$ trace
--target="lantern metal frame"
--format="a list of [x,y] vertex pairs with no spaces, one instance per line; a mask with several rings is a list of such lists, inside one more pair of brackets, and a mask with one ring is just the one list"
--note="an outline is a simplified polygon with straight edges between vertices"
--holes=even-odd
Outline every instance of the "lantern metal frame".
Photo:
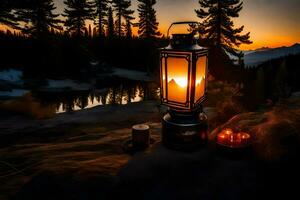
[[[160,66],[161,96],[161,100],[162,104],[170,107],[175,110],[183,112],[197,111],[202,103],[206,98],[207,90],[207,85],[208,63],[208,50],[203,48],[204,49],[189,51],[183,51],[175,52],[174,49],[170,50],[163,48],[165,49],[161,49],[160,56]],[[168,65],[167,60],[169,57],[174,58],[185,58],[188,62],[188,72],[187,77],[188,75],[187,92],[186,99],[185,103],[176,102],[168,99],[168,88],[167,84],[168,74]],[[205,81],[204,88],[205,88],[204,95],[195,101],[195,95],[196,89],[195,84],[196,78],[197,62],[200,57],[206,57]],[[164,72],[166,82],[164,84],[163,77],[163,67],[165,67]],[[164,60],[164,64],[162,63]],[[165,97],[164,95],[165,92]]]
[[[170,148],[180,150],[193,150],[207,142],[207,130],[208,126],[207,121],[207,117],[203,111],[202,106],[203,101],[206,100],[208,76],[208,49],[204,47],[200,47],[197,43],[193,33],[187,34],[174,34],[169,46],[160,49],[160,65],[161,103],[169,107],[168,113],[162,118],[162,141],[164,145]],[[188,64],[187,78],[186,97],[185,102],[179,102],[168,99],[168,58],[185,58]],[[204,91],[203,96],[196,100],[196,87],[197,61],[202,57],[206,57]],[[178,22],[172,23],[168,30],[168,35],[172,26],[178,24],[199,24],[196,22],[187,21],[189,22]]]

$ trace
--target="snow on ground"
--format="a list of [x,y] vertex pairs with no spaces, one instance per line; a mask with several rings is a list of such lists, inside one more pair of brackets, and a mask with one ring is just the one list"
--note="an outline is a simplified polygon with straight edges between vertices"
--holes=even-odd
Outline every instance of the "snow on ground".
[[10,91],[0,91],[0,97],[20,97],[24,95],[29,92],[28,90],[20,89],[14,89]]
[[0,80],[2,80],[12,82],[17,82],[21,81],[22,75],[23,77],[23,72],[19,70],[11,69],[8,70],[0,71]]
[[153,79],[149,76],[148,76],[146,72],[142,72],[138,71],[125,69],[119,68],[113,68],[113,75],[120,77],[129,79],[134,80],[146,81],[150,81]]
[[271,48],[268,49],[255,51],[245,54],[244,59],[245,65],[248,66],[255,66],[269,60],[278,58],[283,57],[289,55],[294,55],[300,53],[300,44],[295,44],[289,47],[285,47]]
[[86,90],[90,89],[90,85],[86,83],[78,83],[73,80],[68,79],[62,80],[57,80],[47,79],[48,85],[46,88],[68,88],[76,90]]
[[[282,46],[284,47],[272,48],[268,48],[266,47],[254,50],[244,51],[243,50],[244,56],[244,62],[246,66],[256,66],[260,64],[269,60],[287,56],[288,55],[292,55],[299,54],[300,52],[300,44],[295,44],[293,45],[288,47]],[[236,60],[235,62],[237,65],[237,62],[238,58],[228,53],[227,54],[230,58],[231,59]]]

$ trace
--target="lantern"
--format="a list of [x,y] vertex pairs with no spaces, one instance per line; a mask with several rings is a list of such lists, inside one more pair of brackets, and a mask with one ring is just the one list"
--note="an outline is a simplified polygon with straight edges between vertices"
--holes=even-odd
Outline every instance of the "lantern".
[[[162,128],[162,140],[165,145],[172,148],[181,149],[192,149],[205,141],[207,137],[206,135],[207,125],[206,120],[207,118],[203,112],[201,104],[205,99],[206,95],[207,77],[208,49],[201,47],[197,44],[194,32],[193,32],[182,34],[172,34],[172,37],[170,45],[164,48],[160,49],[161,96],[162,104],[168,106],[169,110],[168,114],[163,117]],[[173,25],[184,24],[191,26],[197,25],[197,22],[175,22],[169,28],[168,33]]]

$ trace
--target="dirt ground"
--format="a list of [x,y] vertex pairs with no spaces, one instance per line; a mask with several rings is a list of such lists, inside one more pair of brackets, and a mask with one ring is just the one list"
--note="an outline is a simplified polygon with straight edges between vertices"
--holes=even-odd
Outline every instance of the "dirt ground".
[[[160,119],[165,110],[155,102],[148,102],[133,104],[126,106],[112,106],[81,111],[70,114],[61,114],[51,119],[39,120],[30,119],[20,116],[1,116],[0,127],[0,186],[0,199],[75,199],[186,199],[253,199],[281,197],[288,200],[297,194],[299,175],[299,150],[300,102],[298,98],[283,101],[273,108],[251,113],[244,113],[236,116],[223,125],[212,131],[209,135],[209,141],[207,145],[194,152],[181,152],[168,149],[161,144],[160,134],[161,130]],[[251,134],[253,141],[253,146],[249,151],[233,156],[232,152],[226,153],[215,146],[215,136],[223,127],[237,127]],[[150,124],[153,143],[147,150],[134,153],[128,153],[123,149],[125,141],[129,140],[131,135],[131,126],[138,123]],[[213,113],[208,112],[209,117],[213,117]]]

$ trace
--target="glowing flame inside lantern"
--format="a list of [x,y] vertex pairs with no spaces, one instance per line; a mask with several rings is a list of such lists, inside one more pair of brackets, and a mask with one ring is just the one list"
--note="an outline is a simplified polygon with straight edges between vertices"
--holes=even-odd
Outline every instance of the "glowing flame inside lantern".
[[170,80],[168,83],[172,82],[172,80],[174,80],[176,84],[182,88],[188,87],[187,86],[187,78],[182,77],[179,77],[175,78],[171,78],[171,82]]
[[[188,61],[184,58],[177,58],[169,57],[167,60],[167,68],[165,65],[166,61],[164,59],[162,62],[162,77],[163,97],[167,99],[171,102],[182,103],[188,103],[192,101],[195,103],[203,97],[205,93],[206,73],[206,58],[202,57],[198,59],[197,64],[195,80],[194,85],[190,74]],[[194,99],[190,99],[191,95],[194,91]]]

